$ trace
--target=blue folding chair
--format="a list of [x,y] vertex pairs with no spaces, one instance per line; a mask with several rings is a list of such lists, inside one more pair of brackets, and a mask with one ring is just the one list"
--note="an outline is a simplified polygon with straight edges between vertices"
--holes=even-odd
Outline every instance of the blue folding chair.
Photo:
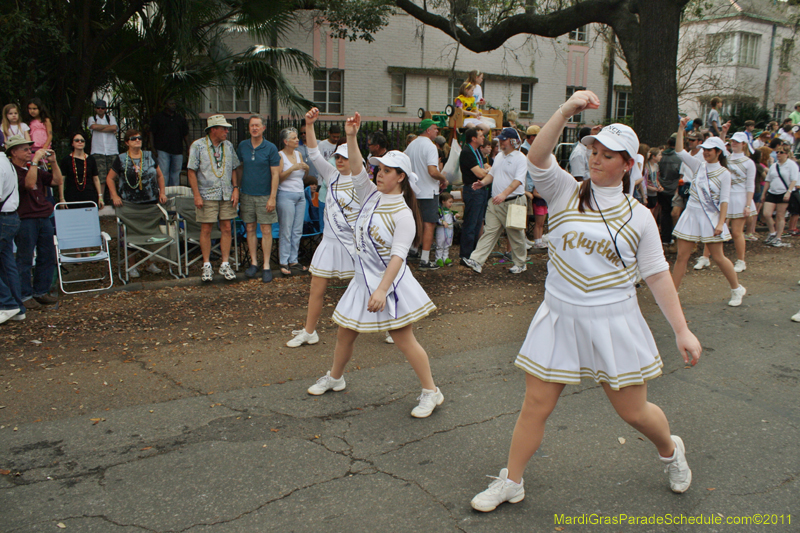
[[[111,238],[107,233],[101,231],[97,204],[93,202],[63,202],[56,204],[54,214],[56,226],[56,234],[53,239],[56,250],[57,269],[60,287],[65,294],[73,294],[105,290],[113,287],[113,273],[108,244]],[[71,284],[95,282],[105,280],[106,276],[99,278],[84,278],[66,281],[62,277],[62,265],[67,264],[72,265],[105,262],[108,267],[109,284],[103,287],[69,291],[64,286]],[[61,206],[68,207],[64,210]]]

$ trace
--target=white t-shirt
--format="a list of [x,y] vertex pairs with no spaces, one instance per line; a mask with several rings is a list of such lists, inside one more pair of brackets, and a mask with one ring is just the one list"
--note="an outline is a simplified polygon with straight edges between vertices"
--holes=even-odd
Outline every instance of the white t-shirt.
[[435,144],[427,137],[423,136],[419,136],[408,145],[404,153],[409,157],[412,165],[412,170],[419,178],[418,185],[420,192],[417,196],[418,199],[433,199],[439,192],[439,181],[430,176],[428,169],[429,165],[438,168],[438,151]]
[[[24,137],[25,132],[28,132],[30,129],[28,125],[24,123],[18,124],[20,125],[15,125],[9,124],[9,128],[7,137],[16,136],[20,136]],[[5,142],[9,141],[6,137]]]
[[2,212],[12,212],[16,211],[19,205],[18,176],[17,172],[8,158],[5,153],[0,152],[0,203],[8,197],[2,208]]
[[[775,163],[770,166],[767,179],[770,184],[768,190],[769,194],[786,194],[788,186],[791,186],[792,182],[797,183],[800,176],[800,172],[797,164],[788,158],[787,161],[782,165]],[[777,170],[780,165],[780,176]]]
[[518,196],[524,194],[524,187],[528,170],[527,167],[527,158],[517,149],[506,155],[502,151],[498,152],[490,172],[493,178],[492,185],[492,196],[498,196],[511,185],[512,181],[516,180],[521,183],[507,197]]
[[318,148],[323,157],[324,160],[327,161],[332,157],[336,149],[336,145],[330,142],[326,139],[318,142]]
[[475,99],[476,105],[482,98],[483,100],[483,95],[481,86],[479,84],[475,84],[474,87],[474,91],[473,96]]
[[95,116],[90,117],[87,122],[87,128],[91,133],[92,137],[91,146],[91,154],[109,155],[114,155],[119,154],[117,138],[115,133],[109,133],[92,130],[91,126],[96,124],[101,125],[117,125],[117,122],[113,116],[106,114],[102,119]]
[[588,161],[588,148],[579,141],[575,146],[569,158],[569,171],[574,176],[588,179],[590,176]]

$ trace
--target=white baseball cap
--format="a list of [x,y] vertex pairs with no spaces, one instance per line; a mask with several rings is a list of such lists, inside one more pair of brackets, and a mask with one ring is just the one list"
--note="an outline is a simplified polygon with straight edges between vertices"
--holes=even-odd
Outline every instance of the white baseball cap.
[[404,153],[396,150],[392,150],[380,157],[369,157],[369,163],[376,166],[380,163],[388,167],[399,169],[405,173],[415,194],[419,194],[421,192],[417,184],[418,176],[413,172],[410,158]]
[[737,132],[732,135],[730,140],[735,141],[741,143],[748,143],[749,141],[747,135],[743,132]]
[[333,156],[338,155],[346,159],[349,159],[348,154],[348,148],[346,143],[342,143],[344,144],[339,145],[336,150]]
[[725,157],[729,156],[729,153],[723,141],[718,137],[712,136],[701,144],[700,147],[704,149],[711,149],[716,148],[720,150]]
[[589,146],[596,140],[612,151],[627,152],[630,157],[634,158],[638,152],[639,146],[639,139],[633,129],[623,124],[616,123],[605,127],[596,135],[589,135],[584,137],[581,141],[584,145]]

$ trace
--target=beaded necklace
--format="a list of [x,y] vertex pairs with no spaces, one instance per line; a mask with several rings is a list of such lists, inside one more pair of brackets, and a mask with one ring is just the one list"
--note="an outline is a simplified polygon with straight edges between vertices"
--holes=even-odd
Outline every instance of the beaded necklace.
[[[212,149],[213,143],[209,143],[209,136],[206,136],[205,140],[206,144],[212,171],[216,178],[222,179],[225,173],[225,166],[226,158],[224,146],[224,142],[220,142],[220,155],[218,156],[215,148]],[[221,174],[217,174],[217,169],[221,169]],[[216,169],[214,168],[216,163]]]
[[[137,176],[137,180],[136,184],[131,184],[128,178],[128,174],[127,174],[129,162],[133,159],[130,154],[130,150],[126,154],[127,156],[123,173],[125,181],[130,189],[137,189],[142,190],[142,173],[141,164],[137,165],[134,162],[134,171]],[[143,158],[140,154],[140,164]]]
[[79,180],[77,168],[76,166],[74,153],[71,155],[72,165],[76,187],[78,191],[84,191],[86,186],[87,165],[85,158],[83,161],[83,180],[81,181]]

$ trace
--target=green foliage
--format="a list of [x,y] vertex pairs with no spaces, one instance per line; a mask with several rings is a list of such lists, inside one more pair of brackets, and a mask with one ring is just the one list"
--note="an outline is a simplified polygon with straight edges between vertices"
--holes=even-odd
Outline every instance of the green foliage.
[[759,130],[764,129],[771,119],[771,114],[767,109],[755,104],[744,104],[739,108],[739,112],[734,115],[729,115],[722,118],[727,121],[730,120],[731,124],[730,133],[744,130],[744,122],[747,120],[754,120],[756,129]]
[[374,41],[373,34],[387,25],[390,16],[396,12],[394,4],[391,0],[323,0],[316,3],[315,7],[321,10],[321,14],[329,23],[334,37],[353,41],[361,39],[370,42]]

